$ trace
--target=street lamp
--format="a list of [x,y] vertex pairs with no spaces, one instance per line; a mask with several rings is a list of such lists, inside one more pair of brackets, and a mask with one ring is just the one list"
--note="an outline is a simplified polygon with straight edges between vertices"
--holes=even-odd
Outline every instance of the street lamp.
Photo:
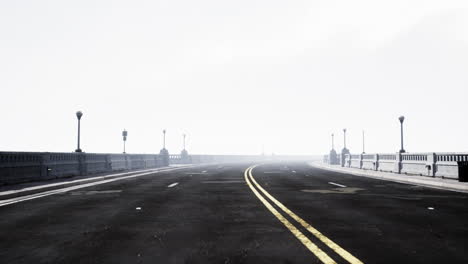
[[334,134],[333,133],[331,134],[332,140],[332,151],[334,148]]
[[81,111],[77,111],[76,114],[78,121],[78,132],[77,149],[76,148],[75,152],[82,152],[82,150],[80,148],[80,121],[83,114]]
[[186,134],[183,134],[183,150],[187,149],[186,148]]
[[365,132],[363,129],[362,134],[362,141],[363,147],[362,145],[363,150],[362,154],[365,154]]
[[346,130],[347,132],[346,128],[343,129],[344,135],[344,149],[346,149]]
[[405,117],[403,116],[401,116],[398,118],[400,122],[401,132],[401,148],[399,152],[401,153],[405,153],[403,141],[403,124]]
[[123,148],[124,146],[123,152],[125,155],[126,151],[126,142],[128,134],[128,132],[124,129],[122,133],[123,139]]
[[165,149],[166,143],[166,131],[164,128],[163,133],[163,149]]

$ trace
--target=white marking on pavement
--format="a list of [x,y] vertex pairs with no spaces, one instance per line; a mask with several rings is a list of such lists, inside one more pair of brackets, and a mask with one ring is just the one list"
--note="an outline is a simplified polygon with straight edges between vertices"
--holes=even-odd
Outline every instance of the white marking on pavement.
[[23,192],[36,190],[45,188],[58,186],[76,183],[83,182],[91,181],[99,179],[103,180],[108,178],[126,175],[134,173],[137,173],[153,171],[156,172],[161,170],[159,169],[152,169],[148,170],[142,170],[130,172],[121,173],[113,174],[102,176],[93,177],[82,179],[75,180],[56,183],[42,185],[30,187],[22,188],[23,189],[12,190],[0,192],[0,196],[2,196],[19,193]]
[[174,183],[173,183],[167,186],[169,188],[176,187],[174,186],[178,185],[178,182]]
[[328,182],[329,184],[344,188],[348,187],[347,186],[332,182]]
[[22,196],[4,200],[0,200],[0,207],[12,204],[39,198],[56,194],[65,193],[70,191],[84,188],[99,185],[116,181],[120,180],[127,179],[135,178],[152,174],[159,172],[164,172],[176,170],[181,168],[173,168],[171,169],[161,170],[142,173],[133,175],[110,179],[94,182],[83,184],[78,185],[64,188],[52,190],[34,194]]
[[294,171],[293,169],[292,173],[296,173],[295,169]]
[[430,207],[429,207],[426,209],[433,210],[436,208]]
[[206,173],[208,171],[205,170],[203,171],[202,172],[202,173]]
[[141,207],[136,207],[136,210],[141,210]]
[[69,194],[74,195],[86,195],[103,194],[108,194],[119,193],[123,191],[121,190],[105,190],[103,191],[78,191],[72,192]]

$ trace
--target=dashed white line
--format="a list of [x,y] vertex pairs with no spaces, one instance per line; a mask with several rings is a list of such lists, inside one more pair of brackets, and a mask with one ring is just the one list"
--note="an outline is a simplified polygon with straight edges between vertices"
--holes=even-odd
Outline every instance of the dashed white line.
[[347,186],[340,184],[332,182],[328,182],[329,184],[344,188],[347,187]]
[[174,186],[178,185],[178,182],[174,182],[176,183],[173,183],[167,186],[169,188],[176,187]]

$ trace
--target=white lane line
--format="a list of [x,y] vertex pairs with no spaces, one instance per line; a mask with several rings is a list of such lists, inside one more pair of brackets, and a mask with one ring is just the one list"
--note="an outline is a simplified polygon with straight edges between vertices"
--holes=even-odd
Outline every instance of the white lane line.
[[23,189],[12,190],[0,192],[0,196],[2,196],[19,193],[28,191],[37,190],[45,188],[58,186],[76,183],[83,182],[91,181],[99,179],[103,180],[109,178],[126,175],[133,173],[150,172],[156,172],[161,170],[159,169],[151,169],[149,170],[141,170],[130,172],[120,173],[107,175],[103,176],[99,176],[82,179],[75,180],[56,183],[49,184],[30,187],[22,188]]
[[202,172],[202,173],[206,173],[208,171],[205,170],[203,171]]
[[332,182],[328,182],[329,184],[344,188],[347,187],[347,186]]
[[180,183],[176,182],[174,183],[173,183],[167,186],[169,188],[170,188],[174,187]]
[[78,191],[72,192],[69,194],[74,195],[86,195],[103,194],[110,194],[119,193],[123,191],[121,190],[105,190],[103,191]]
[[110,179],[84,184],[63,188],[29,195],[22,196],[4,200],[0,200],[0,207],[12,204],[21,202],[35,199],[43,197],[67,192],[88,187],[99,185],[116,181],[126,179],[135,178],[160,172],[165,172],[179,169],[181,168],[174,168],[170,169],[155,171],[143,173],[122,177]]

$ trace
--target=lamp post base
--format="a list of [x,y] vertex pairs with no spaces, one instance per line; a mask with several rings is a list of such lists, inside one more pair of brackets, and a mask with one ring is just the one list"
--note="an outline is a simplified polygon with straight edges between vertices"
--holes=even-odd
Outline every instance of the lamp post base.
[[403,149],[402,149],[398,152],[400,153],[404,153],[407,152]]
[[82,150],[80,149],[76,149],[75,152],[82,152]]

